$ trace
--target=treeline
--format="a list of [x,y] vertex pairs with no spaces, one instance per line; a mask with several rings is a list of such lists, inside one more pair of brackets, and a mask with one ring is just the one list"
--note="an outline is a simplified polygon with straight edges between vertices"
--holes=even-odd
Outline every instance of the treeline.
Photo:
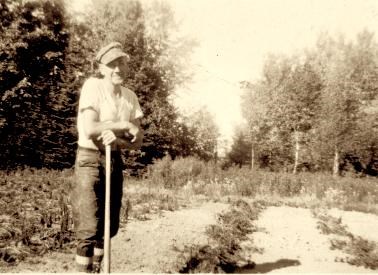
[[230,162],[242,165],[247,163],[254,168],[259,167],[274,170],[287,170],[295,173],[302,170],[314,170],[332,171],[335,176],[345,171],[353,171],[361,174],[378,175],[378,46],[374,39],[374,34],[364,30],[352,41],[348,41],[341,35],[335,38],[327,34],[321,35],[313,48],[307,49],[290,56],[280,55],[272,55],[267,58],[264,65],[261,78],[255,81],[243,83],[245,91],[242,100],[242,111],[248,126],[238,130],[231,150],[228,155]]
[[170,97],[176,87],[188,79],[190,74],[186,69],[186,61],[195,43],[189,39],[177,36],[177,27],[170,7],[161,1],[148,2],[149,6],[143,7],[138,0],[94,1],[93,7],[85,13],[78,13],[68,9],[63,0],[23,1],[0,0],[0,91],[1,95],[0,110],[0,169],[7,169],[27,166],[60,169],[73,166],[74,161],[77,135],[76,130],[76,113],[79,94],[82,84],[94,71],[93,59],[98,48],[114,40],[121,42],[125,50],[131,57],[126,85],[136,92],[140,100],[144,115],[142,125],[145,131],[145,138],[141,151],[129,152],[126,158],[130,169],[135,171],[168,154],[173,158],[179,156],[196,155],[204,159],[212,158],[215,151],[216,137],[205,141],[195,123],[183,123],[196,121],[198,115],[189,116],[181,119],[171,102]]

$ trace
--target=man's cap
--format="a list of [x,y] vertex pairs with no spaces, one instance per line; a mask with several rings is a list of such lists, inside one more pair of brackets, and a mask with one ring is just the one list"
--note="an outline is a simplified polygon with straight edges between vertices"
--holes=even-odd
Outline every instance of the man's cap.
[[129,60],[129,56],[122,50],[122,46],[121,43],[117,42],[113,42],[101,48],[98,52],[96,56],[96,61],[100,63],[107,64],[120,57],[125,57]]

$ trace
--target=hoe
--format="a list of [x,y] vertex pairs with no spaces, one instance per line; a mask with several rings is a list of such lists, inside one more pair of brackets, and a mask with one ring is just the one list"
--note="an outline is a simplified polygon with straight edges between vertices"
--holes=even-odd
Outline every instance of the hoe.
[[107,274],[111,273],[110,272],[110,252],[111,248],[110,231],[110,203],[111,181],[111,149],[110,145],[106,145],[106,177],[105,200],[105,217],[104,240],[104,272]]

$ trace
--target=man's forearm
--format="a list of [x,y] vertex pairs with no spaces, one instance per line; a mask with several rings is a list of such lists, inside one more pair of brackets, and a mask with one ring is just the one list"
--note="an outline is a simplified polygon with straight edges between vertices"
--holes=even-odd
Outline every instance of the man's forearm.
[[114,122],[110,121],[107,121],[103,122],[92,122],[87,125],[86,129],[86,133],[88,137],[93,139],[96,138],[101,135],[102,131],[109,130],[113,131],[116,136],[120,136],[124,134],[124,132],[130,129],[131,125],[131,123],[126,121],[122,121]]
[[134,142],[130,142],[130,140],[123,138],[118,137],[116,141],[117,145],[117,147],[121,149],[136,150],[140,149],[140,148],[142,144],[142,140],[140,139],[139,139]]

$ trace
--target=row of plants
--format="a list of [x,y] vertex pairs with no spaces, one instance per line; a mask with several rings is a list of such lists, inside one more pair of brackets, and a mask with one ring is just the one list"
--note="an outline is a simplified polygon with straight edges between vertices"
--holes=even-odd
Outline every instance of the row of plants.
[[334,250],[336,249],[344,252],[347,256],[335,259],[335,261],[346,262],[352,265],[365,267],[374,270],[378,269],[378,243],[355,235],[348,231],[348,227],[342,223],[342,219],[334,217],[325,213],[318,211],[313,211],[314,215],[318,218],[318,229],[324,234],[333,236],[330,240],[330,248]]
[[[217,224],[208,226],[206,233],[209,239],[208,244],[204,245],[198,245],[186,246],[181,253],[185,263],[179,272],[182,273],[229,273],[238,272],[245,268],[250,268],[255,265],[251,260],[245,257],[243,252],[242,243],[247,240],[251,240],[251,234],[258,230],[255,224],[260,212],[264,209],[264,205],[260,202],[256,201],[249,203],[245,200],[237,199],[231,203],[231,207],[229,211],[218,215],[218,220]],[[254,251],[261,251],[252,245],[249,249],[254,249]]]

